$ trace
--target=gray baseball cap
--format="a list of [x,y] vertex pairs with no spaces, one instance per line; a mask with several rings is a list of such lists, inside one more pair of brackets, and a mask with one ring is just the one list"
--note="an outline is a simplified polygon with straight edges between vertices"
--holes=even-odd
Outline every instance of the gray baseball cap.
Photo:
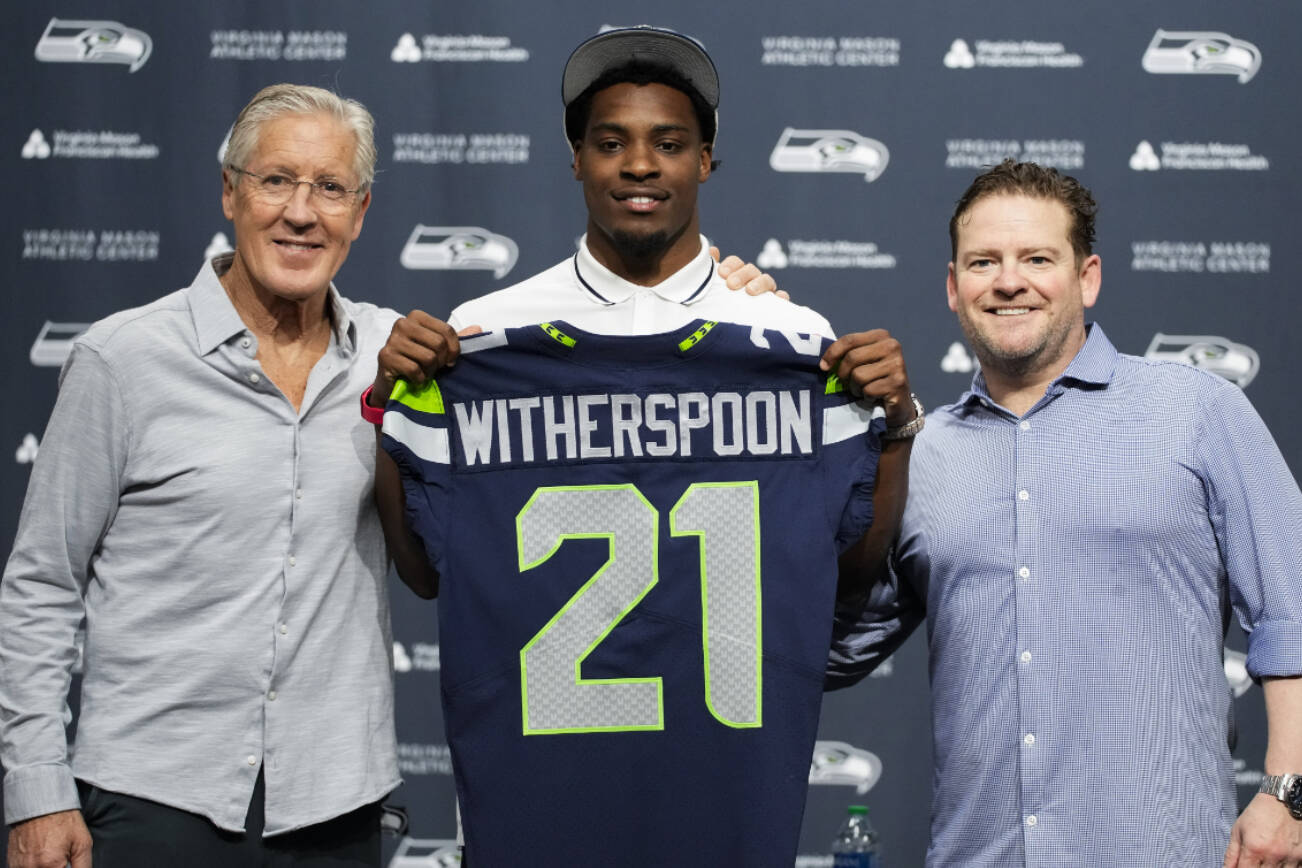
[[671,30],[647,25],[609,30],[586,40],[573,51],[565,66],[562,84],[563,103],[567,107],[607,70],[632,61],[643,61],[672,69],[691,83],[710,108],[717,111],[719,100],[719,80],[714,64],[700,43],[689,37]]

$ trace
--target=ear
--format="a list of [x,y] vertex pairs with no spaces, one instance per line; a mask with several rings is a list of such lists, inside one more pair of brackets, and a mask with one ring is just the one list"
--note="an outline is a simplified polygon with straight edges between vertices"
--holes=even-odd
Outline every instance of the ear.
[[365,215],[371,202],[371,192],[369,189],[361,202],[354,217],[354,223],[351,235],[351,241],[356,241],[360,234],[363,224]]
[[233,174],[230,170],[223,168],[222,173],[222,208],[224,216],[229,220],[233,221],[234,217],[234,200],[235,192],[234,188],[235,180]]
[[571,143],[572,155],[572,167],[574,180],[583,180],[582,173],[581,158],[582,140],[576,140]]
[[1083,307],[1090,308],[1096,303],[1101,286],[1101,259],[1099,255],[1095,254],[1086,258],[1081,265],[1079,277]]
[[956,275],[956,271],[954,262],[949,262],[946,283],[948,307],[951,311],[958,312],[958,299]]
[[701,144],[700,164],[698,168],[698,183],[703,183],[707,181],[711,173],[712,155],[712,145],[708,144]]

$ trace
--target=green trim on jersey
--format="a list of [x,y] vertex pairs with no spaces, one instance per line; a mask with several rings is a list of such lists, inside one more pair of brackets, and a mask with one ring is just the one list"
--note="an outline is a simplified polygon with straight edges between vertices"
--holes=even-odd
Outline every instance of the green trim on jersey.
[[689,350],[702,340],[718,323],[714,321],[706,321],[694,332],[686,338],[679,342],[678,346],[679,352],[685,352]]
[[561,331],[550,322],[544,322],[539,325],[549,337],[568,348],[574,348],[578,342],[575,339]]
[[389,398],[417,411],[432,414],[445,414],[445,408],[440,389],[435,381],[431,380],[423,387],[412,387],[405,379],[397,379]]

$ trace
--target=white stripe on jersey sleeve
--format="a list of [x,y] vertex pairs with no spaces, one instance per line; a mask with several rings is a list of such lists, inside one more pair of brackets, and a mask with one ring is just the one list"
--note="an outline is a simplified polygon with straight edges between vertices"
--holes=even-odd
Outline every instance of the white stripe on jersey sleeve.
[[867,408],[858,401],[825,409],[823,416],[823,444],[827,445],[845,440],[853,436],[866,434],[873,418],[884,417],[884,408],[879,404],[873,404]]
[[423,426],[413,422],[399,411],[389,411],[384,414],[382,428],[383,432],[404,445],[420,458],[435,463],[450,464],[450,457],[448,433],[446,429],[436,429]]

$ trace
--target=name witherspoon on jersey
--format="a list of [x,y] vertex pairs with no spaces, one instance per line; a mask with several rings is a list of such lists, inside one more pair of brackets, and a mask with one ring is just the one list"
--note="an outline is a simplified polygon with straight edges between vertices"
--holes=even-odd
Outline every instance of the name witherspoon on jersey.
[[[450,404],[466,467],[515,466],[550,462],[685,457],[805,456],[814,454],[811,396],[807,390],[756,390],[743,393],[734,391],[633,394],[613,393],[498,398]],[[397,437],[414,446],[407,431]]]

